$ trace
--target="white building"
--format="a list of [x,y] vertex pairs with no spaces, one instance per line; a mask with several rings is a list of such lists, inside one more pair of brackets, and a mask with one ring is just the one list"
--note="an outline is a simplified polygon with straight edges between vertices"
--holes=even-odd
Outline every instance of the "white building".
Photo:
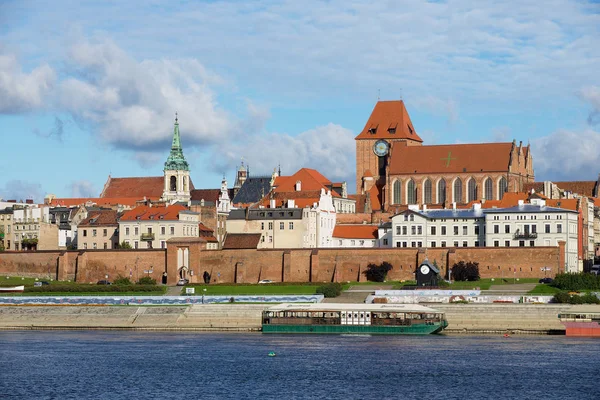
[[378,226],[363,224],[345,224],[341,225],[336,225],[333,232],[332,247],[351,248],[375,248],[379,247],[378,230]]
[[380,226],[378,234],[382,247],[427,248],[444,247],[512,247],[558,246],[559,241],[565,242],[565,264],[566,272],[581,272],[577,258],[578,230],[578,212],[570,210],[545,206],[544,200],[537,200],[532,204],[524,204],[520,201],[518,207],[482,209],[476,203],[473,209],[446,209],[426,210],[409,209],[392,217],[391,223]]

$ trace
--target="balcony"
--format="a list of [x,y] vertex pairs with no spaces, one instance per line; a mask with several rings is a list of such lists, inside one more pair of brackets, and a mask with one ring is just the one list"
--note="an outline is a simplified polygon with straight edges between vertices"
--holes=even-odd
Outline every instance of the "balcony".
[[155,240],[155,234],[153,233],[142,233],[141,236],[141,240],[144,241],[151,241]]
[[517,240],[520,239],[535,239],[538,237],[537,232],[520,232],[518,229],[514,234],[513,239]]

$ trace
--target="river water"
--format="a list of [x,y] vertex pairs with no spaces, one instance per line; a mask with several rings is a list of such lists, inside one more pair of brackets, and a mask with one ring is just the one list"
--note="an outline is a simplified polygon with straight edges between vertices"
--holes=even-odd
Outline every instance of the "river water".
[[[308,399],[600,399],[600,340],[551,336],[454,336],[436,335],[412,337],[406,336],[334,336],[180,333],[84,331],[0,331],[0,399]],[[270,351],[277,352],[275,357],[267,356]]]

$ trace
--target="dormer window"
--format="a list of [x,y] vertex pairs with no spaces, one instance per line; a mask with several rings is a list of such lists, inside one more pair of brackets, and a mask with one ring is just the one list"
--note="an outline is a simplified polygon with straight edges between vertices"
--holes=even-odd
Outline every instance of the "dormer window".
[[390,134],[394,134],[396,133],[396,129],[394,126],[393,128],[389,128],[388,131]]
[[377,129],[376,127],[374,128],[370,128],[368,131],[369,133],[373,135],[376,134]]
[[412,135],[413,134],[413,130],[410,125],[407,124],[408,129],[410,134]]
[[297,181],[295,185],[295,190],[297,191],[301,191],[301,181]]

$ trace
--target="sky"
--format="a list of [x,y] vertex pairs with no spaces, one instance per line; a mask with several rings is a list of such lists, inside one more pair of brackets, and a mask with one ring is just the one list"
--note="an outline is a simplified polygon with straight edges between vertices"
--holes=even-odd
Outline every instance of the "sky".
[[40,203],[49,192],[59,197],[98,197],[108,177],[160,176],[170,148],[176,111],[179,117],[182,144],[196,188],[218,188],[224,175],[231,186],[241,160],[250,167],[250,175],[270,175],[279,165],[283,175],[291,175],[302,167],[315,168],[334,181],[347,181],[349,189],[355,187],[355,136],[362,130],[377,100],[403,99],[418,134],[428,144],[516,141],[531,144],[536,180],[597,180],[600,169],[600,1],[533,0],[505,1],[308,1],[69,1],[0,0],[0,125],[1,147],[0,199],[34,199]]

